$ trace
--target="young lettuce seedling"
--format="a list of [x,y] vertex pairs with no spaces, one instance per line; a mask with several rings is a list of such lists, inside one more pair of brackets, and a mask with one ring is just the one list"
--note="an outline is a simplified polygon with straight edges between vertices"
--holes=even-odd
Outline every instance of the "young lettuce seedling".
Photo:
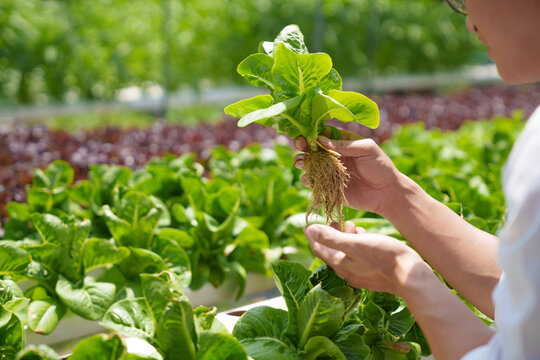
[[371,100],[363,95],[354,92],[342,91],[342,79],[333,66],[330,56],[324,53],[308,53],[301,30],[295,25],[289,25],[283,29],[273,42],[262,42],[259,46],[258,52],[249,56],[240,63],[237,70],[249,83],[255,86],[268,88],[270,94],[257,96],[237,102],[225,108],[225,113],[240,118],[238,126],[243,127],[255,122],[267,126],[274,126],[279,133],[285,134],[292,138],[300,136],[305,137],[310,149],[305,162],[305,170],[313,195],[307,214],[316,211],[322,211],[328,221],[342,222],[342,206],[345,202],[344,190],[348,180],[346,169],[339,159],[339,154],[325,148],[316,140],[326,129],[324,122],[335,118],[343,122],[358,122],[370,128],[376,128],[379,124],[379,113],[377,105]]

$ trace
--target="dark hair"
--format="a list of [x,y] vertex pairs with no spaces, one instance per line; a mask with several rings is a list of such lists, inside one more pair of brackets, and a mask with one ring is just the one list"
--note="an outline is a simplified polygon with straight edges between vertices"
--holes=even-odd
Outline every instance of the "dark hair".
[[446,0],[446,1],[453,10],[462,15],[467,15],[466,7],[465,4],[465,0]]

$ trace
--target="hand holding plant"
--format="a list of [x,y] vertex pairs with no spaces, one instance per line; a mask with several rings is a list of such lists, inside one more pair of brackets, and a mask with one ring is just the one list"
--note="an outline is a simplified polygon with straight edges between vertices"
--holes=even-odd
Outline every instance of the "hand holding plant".
[[[341,140],[330,140],[324,137],[319,137],[319,142],[325,147],[340,154],[340,160],[346,168],[350,178],[344,193],[347,201],[347,205],[353,208],[384,214],[385,201],[391,194],[392,190],[397,187],[400,176],[404,176],[396,168],[390,159],[372,139],[362,139],[356,134],[341,130]],[[307,153],[301,153],[295,156],[295,166],[301,169],[305,168]],[[299,151],[310,151],[304,138],[300,137],[295,140],[295,145]],[[310,186],[305,174],[302,178],[302,183],[306,186]]]
[[355,228],[354,222],[346,221],[343,232],[331,227],[323,225],[312,225],[306,228],[305,232],[315,254],[326,263],[339,275],[346,280],[348,284],[356,288],[363,288],[373,291],[383,291],[400,296],[405,288],[413,271],[418,266],[427,266],[417,253],[403,242],[385,235],[367,233],[361,229]]

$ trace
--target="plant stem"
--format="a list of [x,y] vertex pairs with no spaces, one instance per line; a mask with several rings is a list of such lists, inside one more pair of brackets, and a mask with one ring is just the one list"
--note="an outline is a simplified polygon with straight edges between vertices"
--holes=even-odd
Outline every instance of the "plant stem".
[[332,150],[328,149],[322,145],[316,140],[315,139],[315,143],[320,147],[328,152],[332,155],[338,158],[342,157],[340,156],[342,155]]
[[313,149],[311,142],[316,140],[318,136],[316,129],[313,131],[311,131],[305,126],[299,122],[294,118],[291,116],[287,114],[281,114],[289,121],[300,130],[301,135],[304,136],[309,145],[312,150],[316,150],[316,147]]

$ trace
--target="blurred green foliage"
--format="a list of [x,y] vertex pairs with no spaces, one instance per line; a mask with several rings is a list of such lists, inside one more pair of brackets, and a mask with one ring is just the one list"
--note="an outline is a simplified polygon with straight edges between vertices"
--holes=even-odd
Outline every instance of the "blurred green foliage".
[[187,106],[177,107],[170,107],[165,115],[165,119],[167,122],[176,123],[189,126],[204,123],[218,123],[222,121],[224,116],[223,109],[227,104],[221,103],[193,103]]
[[159,117],[154,114],[147,111],[139,110],[110,110],[102,109],[81,111],[81,112],[58,115],[44,116],[34,118],[27,120],[27,124],[31,125],[38,124],[46,124],[48,129],[55,130],[61,130],[73,133],[80,131],[90,131],[96,129],[107,127],[117,127],[122,129],[135,128],[145,128],[159,120],[169,123],[178,124],[186,126],[194,125],[203,123],[216,124],[223,120],[223,108],[228,104],[220,103],[194,103],[179,107],[169,107],[163,117]]
[[242,83],[234,68],[246,55],[256,51],[259,39],[273,39],[278,31],[288,24],[295,23],[301,27],[311,52],[326,51],[334,59],[335,67],[345,77],[369,76],[374,73],[429,72],[454,68],[480,59],[481,47],[465,27],[465,18],[454,13],[440,0],[292,0],[285,2],[266,0],[103,0],[1,0],[0,6],[0,105],[80,99],[112,99],[118,89],[135,85],[144,87],[159,83],[171,90],[188,86],[195,89],[211,84]]
[[503,167],[509,154],[523,127],[524,113],[517,109],[510,117],[497,116],[488,121],[467,122],[454,132],[444,132],[436,128],[426,131],[424,123],[418,123],[400,128],[382,147],[400,171],[413,179],[427,192],[437,200],[445,204],[474,226],[495,235],[504,223],[505,201],[502,186]]
[[138,127],[143,128],[148,126],[157,121],[156,116],[145,112],[129,110],[117,111],[87,111],[75,114],[63,115],[54,116],[50,118],[41,118],[30,120],[28,124],[39,124],[46,123],[48,128],[55,130],[61,130],[75,133],[78,131],[88,131],[105,127],[110,126],[122,128],[129,128]]

